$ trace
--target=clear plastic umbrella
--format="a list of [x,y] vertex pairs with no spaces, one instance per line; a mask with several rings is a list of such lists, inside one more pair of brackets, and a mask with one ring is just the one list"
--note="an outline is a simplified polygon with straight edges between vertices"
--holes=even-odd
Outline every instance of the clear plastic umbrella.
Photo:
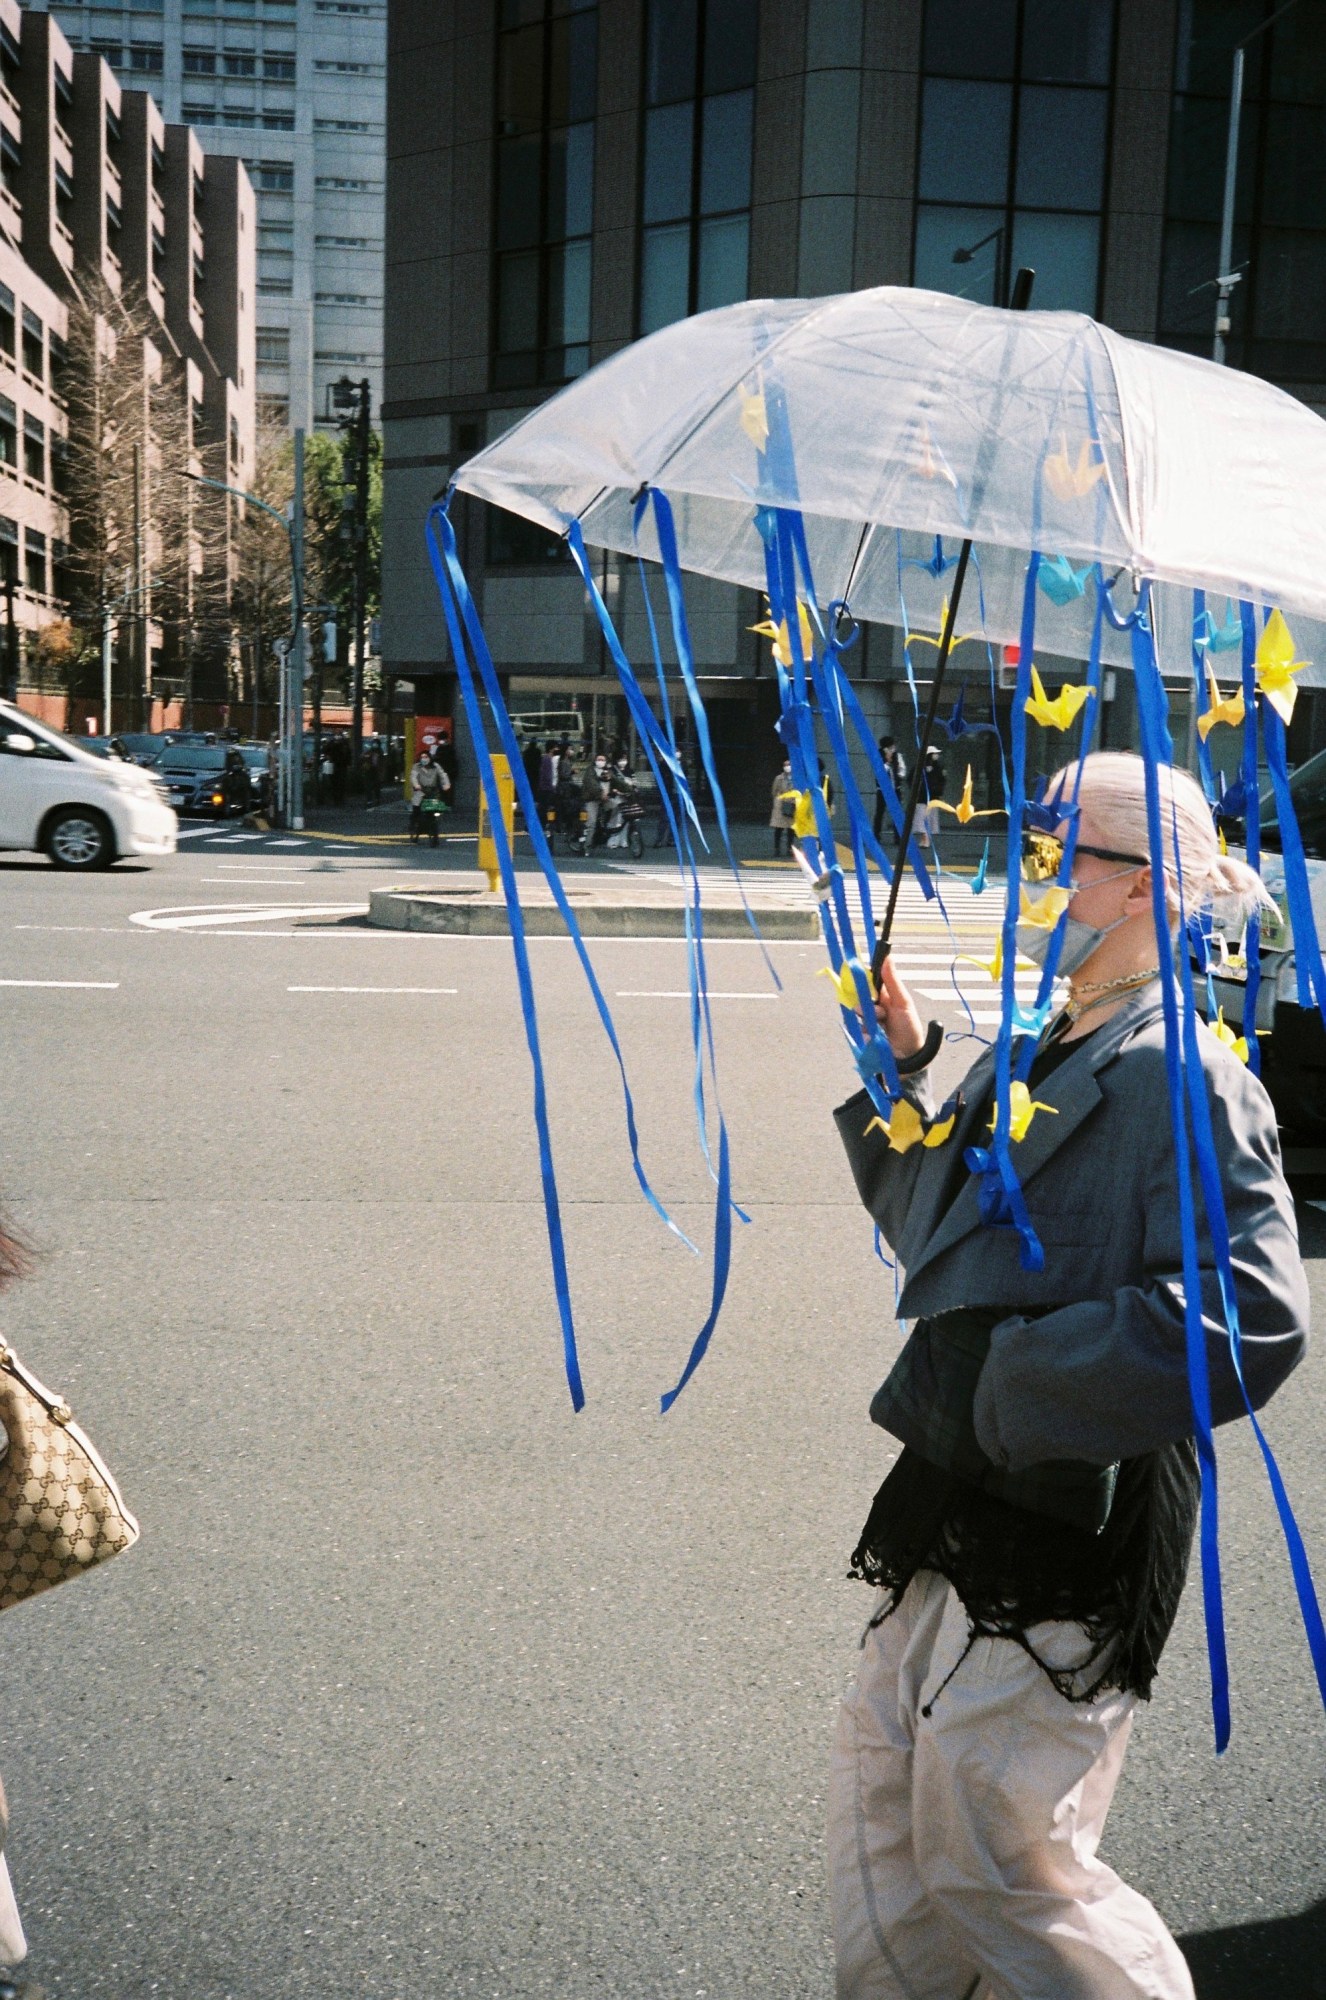
[[[664,487],[673,502],[682,568],[763,589],[765,555],[752,517],[757,505],[800,509],[819,590],[865,619],[937,630],[947,580],[922,568],[936,538],[974,538],[988,638],[1017,639],[1026,553],[1034,547],[1054,562],[1063,590],[1042,605],[1039,637],[1047,653],[1086,658],[1092,629],[1090,598],[1072,579],[1088,564],[1148,577],[1161,586],[1157,637],[1166,674],[1190,672],[1191,608],[1162,586],[1200,587],[1217,599],[1279,605],[1326,682],[1326,650],[1303,620],[1326,624],[1326,421],[1272,384],[1172,350],[1138,343],[1078,314],[1004,311],[921,290],[879,288],[822,300],[750,301],[683,320],[625,349],[536,409],[458,471],[457,487],[560,532],[577,519],[587,544],[633,552],[633,501],[643,485]],[[770,394],[780,396],[795,455],[767,451]],[[1104,657],[1128,665],[1127,641],[1111,631]],[[640,547],[656,555],[646,524]]]

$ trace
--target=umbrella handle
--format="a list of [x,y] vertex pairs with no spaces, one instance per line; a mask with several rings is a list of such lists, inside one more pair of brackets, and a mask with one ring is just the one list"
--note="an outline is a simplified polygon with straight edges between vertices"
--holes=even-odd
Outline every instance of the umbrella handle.
[[[921,1048],[910,1056],[895,1058],[898,1076],[910,1076],[927,1067],[934,1061],[942,1048],[944,1032],[941,1023],[931,1020]],[[881,989],[883,964],[890,954],[891,946],[888,937],[881,936],[877,941],[872,955],[871,968],[872,982],[877,993]]]

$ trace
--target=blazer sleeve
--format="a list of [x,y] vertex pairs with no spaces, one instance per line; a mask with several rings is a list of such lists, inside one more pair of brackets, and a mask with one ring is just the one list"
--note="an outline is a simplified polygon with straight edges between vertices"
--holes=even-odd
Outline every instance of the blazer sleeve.
[[[919,1170],[926,1156],[924,1148],[918,1145],[901,1154],[890,1146],[885,1135],[878,1129],[866,1135],[866,1128],[877,1114],[868,1093],[864,1088],[835,1111],[834,1117],[860,1197],[888,1244],[896,1249],[907,1215]],[[933,1094],[927,1070],[909,1079],[905,1093],[925,1118],[933,1115]]]
[[[973,1405],[979,1445],[996,1464],[1016,1471],[1051,1458],[1077,1458],[1101,1465],[1148,1452],[1194,1433],[1187,1364],[1182,1255],[1172,1142],[1152,1147],[1145,1194],[1143,1281],[1120,1288],[1109,1298],[1060,1308],[1038,1318],[1011,1317],[995,1325]],[[1223,1056],[1205,1073],[1216,1152],[1221,1167],[1240,1326],[1243,1377],[1253,1409],[1260,1409],[1303,1358],[1306,1348],[1310,1304],[1292,1202],[1282,1171],[1273,1112],[1263,1087],[1240,1063]],[[1213,1422],[1224,1424],[1246,1413],[1226,1331],[1214,1255],[1193,1164],[1203,1311]],[[1168,1141],[1168,1118],[1158,1122]]]

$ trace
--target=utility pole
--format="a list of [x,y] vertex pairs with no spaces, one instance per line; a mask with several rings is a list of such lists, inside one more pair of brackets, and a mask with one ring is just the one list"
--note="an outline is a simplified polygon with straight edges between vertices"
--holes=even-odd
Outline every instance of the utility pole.
[[1299,1],[1284,0],[1284,4],[1252,30],[1234,49],[1228,123],[1225,171],[1220,230],[1219,267],[1215,282],[1216,310],[1212,355],[1217,363],[1225,362],[1227,336],[1231,329],[1230,303],[1234,289],[1241,281],[1244,272],[1232,269],[1233,241],[1241,115],[1245,76],[1245,50]]
[[143,614],[143,459],[141,443],[135,442],[132,449],[133,515],[132,575],[133,607],[132,611],[134,696],[130,713],[134,727],[140,727],[143,720],[141,712],[142,694],[145,679],[146,629]]
[[371,412],[371,385],[367,378],[359,384],[359,405],[356,429],[357,458],[354,521],[354,581],[352,642],[354,650],[352,728],[352,756],[355,769],[359,768],[362,753],[365,661],[365,625],[368,549],[369,459]]
[[297,831],[304,827],[303,802],[303,717],[307,638],[307,625],[304,613],[304,475],[305,433],[301,427],[294,432],[294,488],[291,533],[293,600],[292,611],[292,644],[285,663],[289,688],[286,704],[289,761],[287,793],[290,826]]
[[103,605],[102,614],[101,649],[102,693],[102,732],[108,738],[112,731],[112,647],[113,625],[111,606],[108,599]]

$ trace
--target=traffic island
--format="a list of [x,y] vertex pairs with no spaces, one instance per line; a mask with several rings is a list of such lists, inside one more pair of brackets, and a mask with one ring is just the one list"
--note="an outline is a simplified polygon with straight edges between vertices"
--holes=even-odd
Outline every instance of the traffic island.
[[[652,882],[645,893],[636,880],[603,877],[566,886],[566,898],[585,937],[683,938],[687,932],[683,892]],[[371,891],[368,918],[370,925],[392,930],[487,936],[510,934],[509,915],[503,898],[484,887],[463,885],[423,891],[410,885]],[[819,920],[813,905],[763,899],[757,891],[747,902],[763,938],[806,940],[820,936]],[[706,883],[703,901],[703,928],[706,939],[752,936],[747,914],[735,889],[718,889]],[[546,885],[521,878],[521,904],[527,934],[535,936],[566,936],[566,925]]]

